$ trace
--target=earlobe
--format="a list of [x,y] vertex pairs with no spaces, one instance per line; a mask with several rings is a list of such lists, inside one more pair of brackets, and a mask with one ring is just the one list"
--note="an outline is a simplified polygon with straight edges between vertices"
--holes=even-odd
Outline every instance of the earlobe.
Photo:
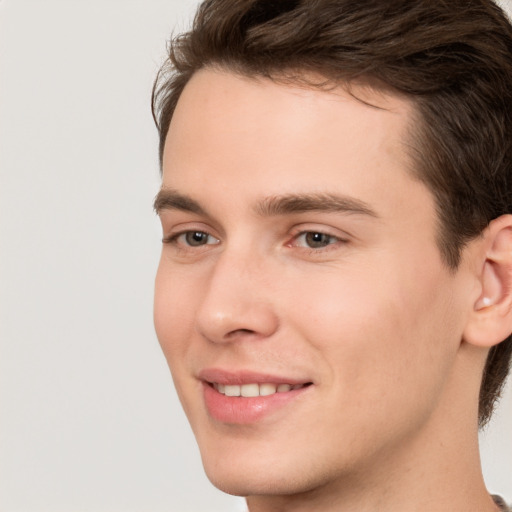
[[492,221],[484,233],[482,243],[485,248],[480,266],[481,270],[477,277],[480,282],[481,293],[475,302],[474,307],[464,333],[464,341],[473,345],[488,348],[499,343],[508,337],[512,331],[512,215],[504,215]]

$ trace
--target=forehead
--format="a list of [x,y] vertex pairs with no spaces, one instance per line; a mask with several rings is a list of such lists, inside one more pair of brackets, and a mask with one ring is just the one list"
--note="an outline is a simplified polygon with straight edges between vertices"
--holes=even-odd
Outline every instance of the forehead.
[[299,193],[330,193],[334,184],[338,192],[356,197],[369,203],[385,190],[392,188],[395,201],[400,194],[409,195],[408,187],[419,186],[411,171],[412,161],[408,152],[409,136],[413,107],[408,100],[367,85],[355,84],[333,87],[327,90],[298,84],[277,82],[264,78],[250,78],[223,71],[205,69],[195,74],[185,88],[173,116],[165,145],[163,163],[163,187],[177,189],[193,196],[197,193],[203,197],[222,194],[234,201],[244,192],[243,202],[252,198],[259,201],[266,196]]
[[[413,107],[410,101],[367,83],[344,83],[337,86],[319,87],[308,86],[303,83],[276,81],[260,77],[247,77],[224,71],[205,69],[195,73],[182,92],[173,116],[165,146],[167,150],[175,142],[184,143],[184,136],[193,135],[196,143],[203,142],[200,137],[204,132],[216,133],[220,136],[231,135],[252,136],[254,142],[267,142],[278,134],[280,143],[285,143],[292,136],[309,135],[307,131],[320,128],[323,138],[331,131],[331,137],[340,139],[349,135],[342,125],[352,134],[351,139],[362,133],[367,141],[371,135],[380,137],[379,143],[387,142],[403,151],[404,129],[410,118]],[[322,83],[319,77],[306,78],[311,83]],[[236,132],[228,133],[230,122],[238,127]],[[371,126],[375,128],[371,132],[366,130]]]
[[[220,68],[204,68],[193,75],[185,87],[179,99],[173,118],[174,125],[182,110],[187,110],[187,117],[194,108],[199,112],[205,109],[217,109],[227,114],[231,111],[237,114],[251,112],[251,106],[256,103],[258,107],[267,106],[259,111],[264,116],[275,112],[274,107],[278,105],[281,110],[292,105],[295,108],[302,104],[302,114],[309,109],[321,108],[322,104],[331,106],[335,103],[345,103],[345,108],[358,107],[367,109],[365,116],[375,119],[388,117],[382,113],[407,117],[414,109],[412,100],[406,96],[393,91],[390,87],[370,78],[366,78],[338,83],[316,74],[308,73],[297,77],[277,76],[272,78],[244,75]],[[247,107],[241,111],[242,106]]]

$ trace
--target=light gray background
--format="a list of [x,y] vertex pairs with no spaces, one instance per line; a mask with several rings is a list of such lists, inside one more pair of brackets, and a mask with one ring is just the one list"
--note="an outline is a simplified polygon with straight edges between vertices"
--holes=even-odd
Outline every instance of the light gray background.
[[[184,29],[195,6],[194,0],[0,0],[0,459],[0,512],[199,512],[242,511],[242,500],[226,496],[213,488],[204,477],[194,440],[175,396],[166,365],[152,327],[152,286],[160,248],[160,230],[150,205],[158,187],[157,138],[148,107],[152,81],[165,53],[165,45],[172,29]],[[510,384],[495,421],[483,437],[484,469],[489,488],[512,500],[512,392]]]

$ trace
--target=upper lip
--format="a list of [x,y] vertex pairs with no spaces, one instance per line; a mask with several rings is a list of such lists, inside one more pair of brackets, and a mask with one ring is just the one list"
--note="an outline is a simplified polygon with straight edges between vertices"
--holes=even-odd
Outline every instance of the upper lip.
[[240,385],[256,383],[258,384],[269,383],[293,385],[311,383],[310,379],[305,379],[274,375],[272,374],[247,370],[234,371],[217,368],[207,368],[200,371],[198,375],[200,380],[210,383],[215,383],[229,385]]

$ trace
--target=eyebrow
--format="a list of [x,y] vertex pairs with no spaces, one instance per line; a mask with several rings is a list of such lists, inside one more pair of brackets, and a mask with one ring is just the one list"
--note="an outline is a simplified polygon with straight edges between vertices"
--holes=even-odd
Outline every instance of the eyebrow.
[[191,198],[172,189],[160,189],[154,200],[153,208],[157,214],[163,210],[178,210],[202,215],[206,215],[206,211],[201,207],[199,203]]
[[343,195],[318,193],[316,194],[290,194],[279,196],[270,197],[265,199],[256,205],[255,209],[258,214],[264,216],[276,216],[294,213],[315,212],[329,212],[364,215],[372,217],[378,218],[377,213],[366,203],[358,199]]
[[[296,213],[315,212],[330,212],[363,215],[378,218],[377,213],[366,203],[358,199],[342,195],[332,194],[312,193],[314,194],[289,194],[265,198],[254,206],[254,210],[257,215],[264,217],[278,216]],[[172,189],[160,189],[154,201],[154,209],[157,213],[166,209],[183,211],[201,215],[208,215],[205,209],[195,200]]]

